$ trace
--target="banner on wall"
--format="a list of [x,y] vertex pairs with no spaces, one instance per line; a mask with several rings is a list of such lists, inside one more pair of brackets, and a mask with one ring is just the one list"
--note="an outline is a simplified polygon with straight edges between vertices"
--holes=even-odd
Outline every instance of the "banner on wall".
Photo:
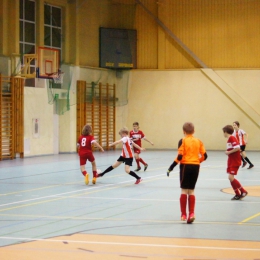
[[33,129],[33,137],[35,138],[39,138],[40,136],[40,122],[39,118],[34,118],[32,119],[33,123],[32,125]]

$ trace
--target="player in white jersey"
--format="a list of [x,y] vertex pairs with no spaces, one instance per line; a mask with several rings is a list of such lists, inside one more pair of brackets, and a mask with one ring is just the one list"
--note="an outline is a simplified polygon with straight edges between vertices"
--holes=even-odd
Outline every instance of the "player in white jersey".
[[245,167],[248,162],[249,164],[248,170],[249,169],[250,169],[254,167],[254,166],[248,158],[245,151],[246,145],[248,141],[248,134],[243,130],[239,128],[240,125],[238,121],[234,121],[233,124],[234,131],[232,135],[236,137],[238,141],[240,146],[240,151],[241,157],[242,163],[243,161],[242,167]]
[[137,148],[141,150],[145,150],[146,149],[142,148],[133,142],[131,140],[128,136],[129,131],[125,128],[122,128],[119,132],[121,139],[109,145],[109,146],[113,146],[118,144],[123,143],[122,151],[120,156],[116,162],[105,170],[105,171],[97,175],[97,177],[103,177],[106,173],[111,171],[116,168],[122,163],[125,163],[125,172],[137,179],[136,180],[135,184],[139,184],[140,183],[142,179],[134,172],[130,170],[130,166],[132,166],[133,158],[133,152],[131,146],[132,145]]

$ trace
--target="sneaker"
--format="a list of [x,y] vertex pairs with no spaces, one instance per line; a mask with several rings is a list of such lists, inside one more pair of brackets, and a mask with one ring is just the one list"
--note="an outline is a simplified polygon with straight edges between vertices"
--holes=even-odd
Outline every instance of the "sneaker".
[[96,177],[93,177],[92,182],[92,184],[96,184]]
[[230,200],[239,200],[241,196],[240,195],[236,195]]
[[242,168],[246,166],[247,164],[247,162],[245,160],[242,165]]
[[195,218],[195,217],[194,213],[190,213],[192,214],[189,214],[189,218],[187,220],[187,224],[190,224],[194,222]]
[[241,194],[240,199],[241,200],[248,195],[248,192],[245,192]]
[[141,167],[138,167],[138,168],[133,171],[140,171],[141,169]]
[[187,219],[186,215],[184,214],[182,214],[181,217],[181,221],[186,221]]
[[252,164],[246,169],[250,169],[254,167],[254,165]]
[[138,184],[143,180],[140,178],[136,180],[135,184]]
[[145,172],[148,167],[148,164],[146,164],[144,168],[144,170]]
[[97,178],[103,177],[104,176],[100,173],[101,174],[97,174],[96,177]]
[[89,174],[86,174],[85,177],[85,184],[88,185],[89,183]]

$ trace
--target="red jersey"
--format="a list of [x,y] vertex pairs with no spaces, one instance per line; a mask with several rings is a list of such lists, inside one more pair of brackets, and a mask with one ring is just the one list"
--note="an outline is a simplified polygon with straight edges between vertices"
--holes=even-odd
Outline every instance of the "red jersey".
[[91,152],[92,154],[92,146],[91,146],[93,142],[96,142],[94,138],[95,137],[91,135],[83,136],[85,135],[81,135],[78,139],[79,149],[79,155],[82,156]]
[[131,130],[130,133],[130,138],[135,139],[134,143],[135,143],[141,147],[142,147],[141,144],[141,138],[142,140],[145,136],[144,133],[140,130],[139,129],[136,133],[134,130]]
[[[240,151],[238,150],[239,151],[229,154],[228,157],[227,166],[232,168],[233,167],[239,167],[241,164],[241,160]],[[240,148],[240,146],[237,139],[233,136],[232,135],[228,138],[227,143],[227,151],[229,151],[235,148]]]

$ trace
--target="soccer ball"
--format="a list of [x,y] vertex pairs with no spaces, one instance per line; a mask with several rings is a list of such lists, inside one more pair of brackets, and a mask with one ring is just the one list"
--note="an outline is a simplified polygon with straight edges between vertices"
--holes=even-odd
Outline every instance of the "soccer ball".
[[99,169],[97,169],[97,174],[99,174],[103,172]]

